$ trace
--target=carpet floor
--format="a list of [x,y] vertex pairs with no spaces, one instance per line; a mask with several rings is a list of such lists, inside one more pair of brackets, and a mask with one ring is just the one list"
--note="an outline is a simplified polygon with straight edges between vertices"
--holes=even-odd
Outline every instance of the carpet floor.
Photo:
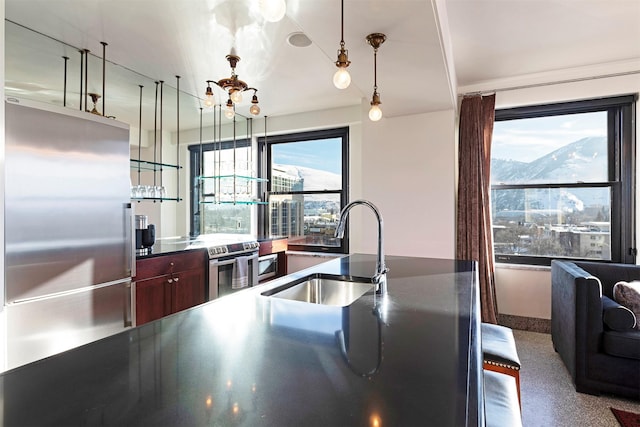
[[595,427],[619,427],[619,424],[609,407],[640,414],[640,402],[608,395],[594,396],[576,392],[568,372],[552,345],[551,335],[533,332],[513,330],[522,367],[520,374],[523,423],[525,427],[559,427],[572,426]]

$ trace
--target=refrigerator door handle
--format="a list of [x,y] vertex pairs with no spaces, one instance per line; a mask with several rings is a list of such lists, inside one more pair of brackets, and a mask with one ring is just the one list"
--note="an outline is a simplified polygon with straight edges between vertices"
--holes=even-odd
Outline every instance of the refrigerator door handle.
[[133,301],[134,299],[135,288],[130,280],[125,287],[125,304],[124,323],[124,327],[132,327],[134,323]]
[[136,273],[136,259],[135,238],[134,240],[135,233],[134,210],[131,203],[125,203],[125,210],[127,213],[126,217],[125,232],[126,258],[127,258],[127,272],[131,277],[135,277]]

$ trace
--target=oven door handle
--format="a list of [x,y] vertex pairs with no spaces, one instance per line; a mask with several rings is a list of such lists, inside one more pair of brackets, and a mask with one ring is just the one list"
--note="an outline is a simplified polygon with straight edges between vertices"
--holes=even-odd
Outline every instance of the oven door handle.
[[[215,262],[218,266],[222,266],[229,265],[234,263],[237,257],[242,256],[246,256],[244,255],[239,255],[235,257],[234,258],[222,261],[219,261],[213,260],[210,262]],[[251,261],[258,259],[258,254],[257,252],[249,256]]]

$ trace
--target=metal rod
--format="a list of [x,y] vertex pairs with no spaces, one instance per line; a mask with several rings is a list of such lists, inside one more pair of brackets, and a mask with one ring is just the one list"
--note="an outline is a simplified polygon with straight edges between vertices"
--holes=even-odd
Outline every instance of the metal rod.
[[66,106],[67,88],[67,69],[69,57],[65,56],[63,56],[64,62],[64,70],[63,99],[63,106],[67,107]]
[[176,135],[176,198],[179,203],[180,199],[179,195],[180,193],[180,130],[180,104],[179,100],[180,90],[180,76],[176,75],[177,88],[176,93],[176,128],[177,126]]
[[140,165],[141,157],[141,150],[142,128],[142,102],[143,96],[142,98],[143,85],[139,85],[140,90],[140,94],[139,96],[140,100],[139,105],[139,119],[138,152],[138,160],[137,177],[138,185],[140,185],[141,175],[141,169]]
[[155,81],[156,88],[155,89],[154,115],[154,152],[153,156],[154,166],[153,181],[155,187],[156,184],[156,173],[157,161],[156,163],[157,157],[157,125],[158,103],[158,88],[159,82]]
[[164,81],[160,80],[160,123],[159,148],[160,170],[160,186],[164,185],[163,184],[163,153],[162,149],[163,145],[163,87]]
[[590,76],[546,82],[521,85],[490,89],[491,90],[482,90],[463,93],[457,95],[463,97],[465,96],[480,95],[517,90],[541,87],[550,86],[560,84],[573,83],[607,78],[622,77],[624,76],[640,74],[640,70],[632,70],[623,72],[603,74],[595,76]]
[[86,111],[89,111],[88,106],[88,98],[87,100],[88,92],[88,66],[89,60],[88,62],[89,54],[90,50],[86,49],[84,49],[85,53],[85,66],[84,70],[85,74],[84,85],[84,107]]
[[83,50],[79,50],[81,57],[80,66],[81,64],[80,71],[80,92],[79,90],[80,95],[79,110],[82,111],[83,109],[83,86],[84,66],[84,52]]
[[233,200],[235,206],[237,199],[236,176],[236,116],[234,113],[233,120]]
[[105,42],[99,42],[101,43],[103,47],[102,68],[102,114],[106,117],[105,103],[106,95],[105,91],[106,71],[106,49],[107,43]]

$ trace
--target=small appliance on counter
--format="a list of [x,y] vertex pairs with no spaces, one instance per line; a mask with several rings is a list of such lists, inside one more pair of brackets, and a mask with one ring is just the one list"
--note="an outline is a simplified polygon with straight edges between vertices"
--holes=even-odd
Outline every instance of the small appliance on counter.
[[153,245],[155,244],[155,226],[152,224],[148,224],[148,215],[135,215],[135,220],[136,230],[135,234],[136,238],[136,255],[147,255],[151,253]]

